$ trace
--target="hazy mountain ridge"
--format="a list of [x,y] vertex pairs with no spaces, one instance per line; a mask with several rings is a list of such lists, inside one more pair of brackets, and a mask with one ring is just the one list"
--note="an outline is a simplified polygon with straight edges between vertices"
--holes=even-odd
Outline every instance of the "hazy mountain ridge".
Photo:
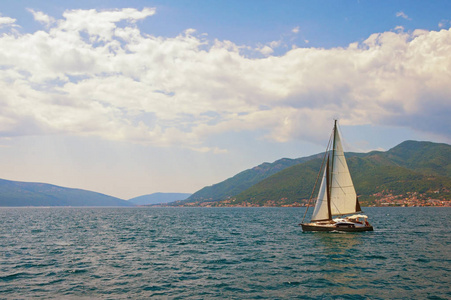
[[160,193],[154,193],[146,195],[144,195],[132,198],[128,200],[130,202],[137,205],[148,205],[161,204],[175,201],[184,200],[193,194],[187,193],[162,193],[158,192]]
[[95,192],[80,189],[68,188],[58,186],[50,184],[13,181],[0,179],[0,206],[132,206],[132,204],[124,200],[118,198]]

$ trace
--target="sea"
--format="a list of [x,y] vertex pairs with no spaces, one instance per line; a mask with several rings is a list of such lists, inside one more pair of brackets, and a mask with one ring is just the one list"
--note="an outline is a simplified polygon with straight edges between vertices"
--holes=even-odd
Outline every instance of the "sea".
[[53,207],[49,208],[0,208],[0,299],[451,299],[451,208],[415,207],[366,208],[365,212],[374,227],[374,232],[350,233],[304,233],[299,225],[306,208],[81,208]]

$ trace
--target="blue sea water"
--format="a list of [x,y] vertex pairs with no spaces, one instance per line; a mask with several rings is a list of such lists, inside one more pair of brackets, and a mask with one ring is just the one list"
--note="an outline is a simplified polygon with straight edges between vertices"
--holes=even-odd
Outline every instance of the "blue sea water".
[[304,208],[0,208],[0,299],[201,299],[451,299],[451,257],[450,208],[371,208],[365,209],[376,231],[359,233],[303,233],[298,225],[304,212]]

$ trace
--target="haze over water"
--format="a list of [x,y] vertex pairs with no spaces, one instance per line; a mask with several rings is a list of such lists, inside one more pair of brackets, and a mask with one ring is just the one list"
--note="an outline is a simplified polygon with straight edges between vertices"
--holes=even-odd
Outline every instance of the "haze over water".
[[48,299],[70,298],[135,299],[157,298],[180,299],[428,299],[451,299],[450,281],[451,259],[449,252],[451,241],[449,208],[365,208],[376,231],[363,233],[303,233],[299,226],[304,208],[0,208],[0,247],[0,298],[11,299],[43,298]]

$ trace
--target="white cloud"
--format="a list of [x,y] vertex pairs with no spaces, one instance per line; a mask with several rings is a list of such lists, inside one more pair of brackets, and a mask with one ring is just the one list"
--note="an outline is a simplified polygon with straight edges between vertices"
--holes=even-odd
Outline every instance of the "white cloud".
[[407,20],[412,20],[403,12],[401,11],[396,13],[396,17],[400,17]]
[[308,48],[295,48],[280,56],[272,56],[276,43],[259,47],[265,58],[246,57],[240,51],[244,48],[229,41],[205,41],[205,35],[197,36],[192,28],[175,37],[168,38],[142,34],[136,21],[155,14],[155,9],[126,9],[110,11],[81,10],[64,12],[64,19],[56,20],[50,29],[29,34],[4,34],[0,39],[0,136],[13,136],[43,134],[65,134],[98,137],[164,146],[177,145],[198,151],[210,151],[221,154],[228,150],[204,145],[208,137],[228,132],[251,131],[265,132],[259,137],[282,142],[294,139],[317,141],[328,134],[317,133],[329,130],[330,120],[337,116],[344,125],[380,124],[408,127],[450,138],[450,129],[451,59],[450,30],[433,31],[417,30],[412,33],[398,32],[386,32],[372,35],[362,43],[353,43],[347,48],[324,49]]
[[18,26],[15,24],[16,20],[16,19],[8,17],[4,17],[0,15],[0,28],[4,27],[5,26],[14,26],[12,27]]
[[146,18],[146,17],[154,15],[156,11],[154,8],[145,8],[141,11],[133,8],[127,8],[120,10],[112,10],[98,11],[93,9],[87,10],[72,10],[64,12],[63,16],[66,20],[60,20],[59,30],[76,31],[85,31],[89,34],[92,41],[96,40],[105,41],[111,40],[117,22],[125,20],[131,23],[136,23],[136,21]]
[[277,48],[281,46],[282,42],[282,40],[278,40],[280,41],[273,41],[269,43],[269,46],[272,48]]
[[292,33],[296,34],[299,33],[300,29],[300,27],[298,26],[292,29]]
[[267,46],[263,46],[262,48],[258,49],[260,53],[261,52],[264,56],[267,56],[271,55],[274,51],[271,47]]
[[28,9],[29,12],[32,13],[35,20],[47,26],[49,26],[55,22],[55,20],[53,17],[49,16],[44,13],[40,11],[36,11],[32,9]]

